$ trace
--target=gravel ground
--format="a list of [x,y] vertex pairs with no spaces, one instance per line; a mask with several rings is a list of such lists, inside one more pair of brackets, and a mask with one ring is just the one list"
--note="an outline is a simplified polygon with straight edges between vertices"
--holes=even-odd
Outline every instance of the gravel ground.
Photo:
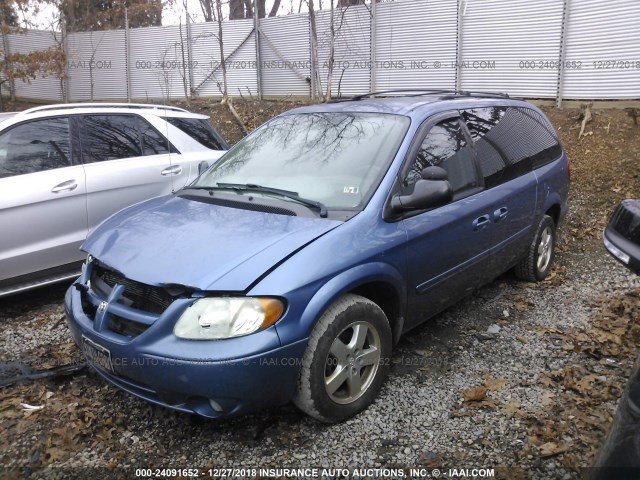
[[[548,280],[539,284],[522,283],[508,273],[403,338],[395,350],[391,374],[375,404],[355,418],[338,425],[324,425],[304,416],[291,405],[225,421],[210,421],[156,407],[112,388],[87,369],[75,375],[0,388],[0,477],[7,478],[135,478],[137,468],[199,468],[203,474],[210,468],[350,468],[370,468],[404,470],[408,476],[410,468],[439,469],[450,476],[448,469],[496,468],[496,478],[579,479],[583,468],[588,467],[608,427],[632,365],[640,338],[640,278],[628,273],[605,253],[599,237],[610,208],[630,191],[638,195],[638,132],[621,111],[597,113],[591,128],[595,133],[577,143],[576,111],[550,111],[573,162],[572,211],[563,230],[554,268]],[[25,362],[38,369],[81,361],[76,347],[70,342],[61,303],[65,285],[0,299],[0,360]],[[608,125],[607,136],[599,136],[599,128]],[[331,478],[346,478],[338,472],[329,472]],[[31,411],[25,405],[44,407]],[[587,155],[586,149],[603,156]]]

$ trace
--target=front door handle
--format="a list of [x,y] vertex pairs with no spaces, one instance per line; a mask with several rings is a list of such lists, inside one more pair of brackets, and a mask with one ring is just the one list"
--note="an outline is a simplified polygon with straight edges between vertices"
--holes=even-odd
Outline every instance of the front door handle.
[[172,175],[177,175],[181,173],[182,169],[180,165],[174,165],[162,170],[161,175],[165,176]]
[[494,211],[493,215],[494,219],[495,224],[496,223],[503,219],[507,216],[508,212],[508,211],[507,207],[502,207]]
[[490,220],[489,216],[490,215],[486,214],[481,216],[474,220],[472,224],[474,229],[472,230],[477,231],[485,227],[489,224]]
[[68,180],[53,187],[51,190],[52,193],[59,193],[65,191],[71,191],[75,190],[78,186],[77,182],[74,180]]

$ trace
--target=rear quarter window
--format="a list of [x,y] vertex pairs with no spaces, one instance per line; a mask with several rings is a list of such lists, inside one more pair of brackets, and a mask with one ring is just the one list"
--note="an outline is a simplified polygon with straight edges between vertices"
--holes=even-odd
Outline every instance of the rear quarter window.
[[559,158],[562,153],[562,148],[555,132],[543,115],[535,110],[528,108],[519,108],[523,116],[526,131],[531,150],[530,154],[533,169],[538,168]]
[[172,125],[179,129],[204,146],[213,150],[225,150],[229,148],[225,141],[217,135],[213,128],[206,119],[171,117],[166,117],[166,120]]
[[563,151],[553,130],[543,116],[536,111],[528,108],[495,106],[464,110],[462,114],[476,147],[486,188],[490,188],[518,177],[558,158]]

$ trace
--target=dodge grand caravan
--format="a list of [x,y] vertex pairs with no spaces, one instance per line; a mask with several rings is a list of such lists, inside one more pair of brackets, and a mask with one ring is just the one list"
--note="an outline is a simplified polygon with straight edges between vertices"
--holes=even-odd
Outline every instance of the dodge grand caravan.
[[425,91],[406,97],[370,98],[369,94],[347,101],[298,108],[275,117],[238,143],[219,161],[184,189],[125,209],[102,223],[82,245],[88,256],[81,276],[66,294],[65,305],[71,333],[92,366],[109,383],[156,404],[209,417],[222,417],[292,400],[301,410],[324,422],[338,422],[357,414],[374,401],[388,372],[392,345],[405,333],[509,269],[527,281],[543,281],[552,266],[557,230],[567,210],[569,163],[554,130],[542,112],[529,103],[494,94]]

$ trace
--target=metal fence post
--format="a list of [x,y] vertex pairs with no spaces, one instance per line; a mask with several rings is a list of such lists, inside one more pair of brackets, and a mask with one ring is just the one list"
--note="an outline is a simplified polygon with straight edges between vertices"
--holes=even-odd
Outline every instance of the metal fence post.
[[254,30],[256,63],[257,87],[257,91],[259,100],[263,100],[262,79],[262,69],[260,49],[260,21],[257,6],[257,0],[253,0],[253,10]]
[[128,17],[128,10],[129,9],[125,8],[125,65],[126,87],[127,102],[131,102],[131,82],[130,59],[130,33]]
[[376,90],[376,48],[376,6],[377,0],[372,0],[371,9],[370,36],[370,40],[371,44],[370,47],[370,92],[375,92]]
[[556,107],[561,109],[562,101],[564,82],[564,67],[566,52],[566,48],[567,30],[569,18],[569,13],[571,4],[571,0],[564,0],[561,29],[560,44],[559,59],[557,83],[556,102]]
[[456,29],[457,29],[456,46],[456,62],[455,85],[455,90],[462,90],[462,71],[461,67],[462,63],[462,53],[464,37],[463,36],[463,18],[466,11],[467,1],[465,0],[459,0],[458,5]]
[[[61,99],[63,103],[68,103],[68,64],[67,51],[68,53],[67,44],[67,33],[66,28],[65,17],[61,15],[60,24],[61,39],[59,43],[59,48],[61,48],[65,64],[64,65],[64,70],[60,79],[61,95]],[[55,39],[55,33],[54,35],[54,41]]]
[[316,101],[316,84],[316,66],[317,68],[316,61],[316,52],[314,48],[313,33],[311,14],[308,14],[309,24],[309,35],[310,57],[311,64],[310,69],[311,80],[310,78],[311,97],[312,101]]
[[192,37],[192,27],[189,12],[185,11],[187,43],[187,60],[188,64],[185,68],[185,71],[188,67],[189,77],[189,88],[190,96],[193,97],[196,92],[194,88],[195,80],[194,82],[193,64]]

